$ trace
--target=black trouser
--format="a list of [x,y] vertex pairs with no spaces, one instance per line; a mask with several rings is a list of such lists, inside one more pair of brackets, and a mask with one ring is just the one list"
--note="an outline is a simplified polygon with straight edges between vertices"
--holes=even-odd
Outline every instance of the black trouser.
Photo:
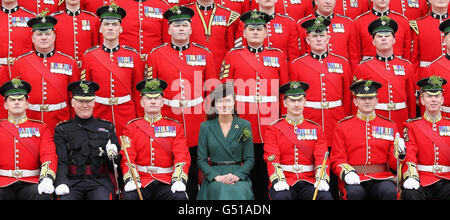
[[[185,192],[179,192],[173,193],[171,190],[171,185],[166,184],[155,180],[145,187],[140,189],[142,196],[144,200],[187,200],[187,197]],[[136,191],[124,192],[124,200],[139,200],[139,197],[137,191],[135,190]]]
[[397,192],[395,183],[389,180],[368,180],[370,181],[365,181],[358,184],[347,184],[344,186],[346,191],[346,198],[349,200],[397,200]]
[[38,184],[30,183],[23,182],[19,181],[8,186],[0,188],[0,200],[51,200],[52,196],[49,194],[44,194],[46,193],[39,194],[38,191]]
[[268,192],[269,176],[268,178],[267,164],[264,160],[264,151],[263,146],[265,145],[261,143],[254,143],[254,151],[255,161],[254,166],[249,175],[250,178],[252,182],[252,187],[255,200],[267,200],[269,199]]
[[[291,186],[289,190],[279,191],[275,191],[272,186],[269,191],[270,197],[273,200],[312,200],[313,198],[315,189],[313,184],[309,183],[305,181],[300,181]],[[333,200],[333,198],[330,191],[318,191],[318,192],[316,200]]]
[[58,198],[61,200],[112,200],[114,197],[114,187],[110,181],[109,177],[106,176],[102,177],[90,177],[78,179],[70,179],[70,185],[69,187],[70,193],[66,195],[63,195]]
[[402,198],[406,200],[428,200],[433,199],[446,200],[450,200],[450,180],[440,180],[438,182],[428,186],[424,187],[420,186],[417,190],[410,189],[412,190],[404,189],[402,192]]
[[197,146],[194,146],[189,148],[189,149],[191,160],[190,166],[188,174],[188,180],[186,186],[186,192],[190,200],[194,200],[196,199],[199,188],[198,181],[198,172],[199,170],[197,164]]

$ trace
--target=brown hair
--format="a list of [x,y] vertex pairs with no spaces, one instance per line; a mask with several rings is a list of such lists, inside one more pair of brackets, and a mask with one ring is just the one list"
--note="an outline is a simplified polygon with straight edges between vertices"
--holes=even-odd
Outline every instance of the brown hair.
[[[211,120],[216,118],[219,115],[216,110],[215,105],[215,101],[223,98],[231,94],[234,100],[235,98],[234,85],[232,82],[228,82],[222,84],[218,86],[210,93],[211,103],[210,107],[207,112],[207,120]],[[235,104],[233,111],[233,116],[238,116]]]

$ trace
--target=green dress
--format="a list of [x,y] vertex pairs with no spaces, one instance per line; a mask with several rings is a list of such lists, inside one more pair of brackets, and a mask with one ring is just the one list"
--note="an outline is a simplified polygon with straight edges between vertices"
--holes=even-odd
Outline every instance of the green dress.
[[[249,122],[243,119],[237,117],[233,117],[232,125],[226,138],[223,133],[217,118],[205,121],[201,124],[198,143],[198,166],[203,172],[205,177],[201,185],[200,190],[197,196],[197,200],[253,200],[254,198],[252,191],[252,184],[249,178],[249,174],[254,164],[254,156],[253,141],[251,136],[244,141],[242,134],[245,127],[251,132],[251,127]],[[241,179],[234,184],[225,184],[214,180],[215,176],[232,173]],[[212,162],[216,163],[218,162],[241,161],[243,165],[210,165],[208,158]]]

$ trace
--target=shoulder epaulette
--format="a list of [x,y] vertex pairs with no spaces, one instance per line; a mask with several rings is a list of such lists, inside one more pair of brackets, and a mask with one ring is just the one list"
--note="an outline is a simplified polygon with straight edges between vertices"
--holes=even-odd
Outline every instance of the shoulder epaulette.
[[27,56],[33,53],[35,51],[30,51],[17,57],[17,59],[19,59],[23,57]]
[[62,52],[59,51],[55,51],[59,54],[65,56],[73,60],[75,59],[71,56]]
[[164,43],[164,44],[158,46],[152,49],[150,53],[151,53],[158,49],[167,45],[168,45],[168,43]]
[[134,48],[130,46],[124,45],[121,47],[127,50],[132,51],[134,52],[137,53],[139,52]]
[[429,16],[431,15],[429,11],[427,14],[417,19],[417,21],[424,19]]
[[193,42],[192,41],[192,45],[199,47],[208,51],[209,52],[211,51],[206,47],[197,43]]
[[411,118],[407,120],[406,119],[406,123],[410,123],[410,122],[422,119],[422,117],[417,117],[415,118]]
[[84,54],[86,54],[94,50],[99,48],[101,46],[99,45],[92,47],[86,50]]
[[368,11],[367,11],[361,14],[354,19],[355,22],[358,18],[359,18],[371,12],[370,10]]
[[430,62],[430,65],[437,61],[444,56],[445,56],[445,54],[441,54],[439,57],[434,60]]
[[366,58],[365,60],[360,61],[359,65],[360,64],[361,64],[369,61],[375,58],[373,57],[368,57],[370,58]]
[[177,120],[164,116],[163,118],[169,120],[176,122],[178,124],[179,124],[181,123]]
[[83,10],[81,10],[82,12],[92,15],[96,17],[99,17],[94,13],[89,11]]
[[73,121],[71,119],[67,120],[61,121],[57,123],[56,128],[57,126]]
[[229,11],[233,11],[231,9],[222,5],[218,4],[215,5],[218,6],[218,7]]
[[46,123],[40,120],[31,119],[27,119],[30,121],[39,123],[44,124]]
[[394,121],[388,118],[378,114],[376,114],[377,116],[381,118],[389,121],[395,123]]
[[306,20],[313,16],[312,14],[311,14],[307,16],[302,18],[297,21],[297,24],[301,23]]
[[286,118],[283,117],[281,118],[280,118],[270,123],[270,125],[273,125]]
[[62,10],[58,11],[57,11],[51,14],[50,16],[54,16],[53,17],[64,13],[64,11]]
[[194,4],[196,2],[193,2],[185,4],[182,6],[190,6]]
[[282,17],[290,19],[290,20],[294,21],[296,20],[291,17],[287,15],[279,13],[276,13],[276,15]]
[[347,61],[349,60],[343,56],[330,52],[328,53],[330,54],[337,57],[342,58]]
[[19,6],[21,10],[23,10],[34,15],[35,17],[37,14],[21,6]]
[[449,120],[450,120],[450,118],[448,117],[442,116],[444,119]]
[[338,124],[345,121],[350,119],[354,117],[356,115],[350,115],[352,116],[348,116],[342,119],[338,122]]
[[129,124],[134,122],[135,121],[142,119],[144,117],[139,117],[134,119],[133,119],[128,122],[127,123],[128,126]]
[[418,36],[419,33],[418,24],[417,25],[417,20],[410,20],[409,23],[410,26]]
[[242,45],[235,47],[230,50],[231,51],[243,49],[246,48]]
[[280,52],[284,53],[281,49],[273,47],[271,47],[267,46],[266,48],[265,46],[265,49],[270,50],[276,50]]
[[306,57],[310,54],[308,53],[306,53],[304,54],[299,57],[298,57],[291,62],[294,62],[299,59]]
[[408,19],[407,17],[402,14],[398,12],[394,11],[391,10],[390,12],[396,15],[402,16],[403,18]]
[[229,19],[227,23],[227,26],[229,26],[233,23],[239,19],[240,15],[238,12],[234,11],[233,11],[229,9],[231,13],[230,14]]
[[397,58],[404,61],[408,62],[410,64],[412,63],[408,60],[400,56],[396,56],[396,58]]
[[307,121],[313,124],[320,126],[320,124],[316,122],[309,119],[304,119]]
[[348,19],[353,22],[353,20],[349,17],[339,14],[334,14],[338,17],[339,17],[343,18]]
[[8,119],[0,119],[0,122],[7,120]]

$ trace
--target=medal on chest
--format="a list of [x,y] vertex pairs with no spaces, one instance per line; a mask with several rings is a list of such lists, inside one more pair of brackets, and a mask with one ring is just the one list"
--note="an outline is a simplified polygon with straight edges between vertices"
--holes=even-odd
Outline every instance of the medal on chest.
[[264,67],[265,66],[276,67],[280,67],[279,61],[278,57],[265,57],[264,55],[263,60]]
[[90,23],[90,21],[88,20],[82,20],[82,30],[87,31],[91,30]]
[[[158,8],[156,8],[145,6],[144,9],[144,15],[147,17],[155,18],[159,18],[162,19],[163,17],[163,13],[162,9]],[[178,1],[177,2],[178,4]]]
[[299,140],[317,140],[317,133],[316,129],[295,129],[294,133],[295,132],[297,136],[298,141]]
[[129,68],[133,68],[134,66],[133,57],[117,57],[118,66],[120,67]]
[[48,4],[53,5],[55,4],[54,0],[44,0],[44,2],[43,0],[44,4]]
[[72,65],[60,63],[52,62],[50,64],[50,72],[55,73],[71,76],[72,75],[72,71],[73,69]]
[[39,128],[18,128],[19,136],[21,138],[28,138],[33,136],[40,137],[40,135]]
[[442,136],[450,136],[450,126],[439,126],[439,135]]
[[408,6],[411,8],[419,8],[419,1],[417,0],[408,0]]
[[393,65],[394,74],[397,75],[399,75],[404,76],[405,74],[405,69],[403,65]]
[[290,3],[293,4],[300,4],[303,2],[300,0],[290,0]]
[[354,8],[357,8],[358,6],[358,0],[350,0],[350,6]]
[[273,24],[275,33],[283,33],[283,29],[282,24],[275,23]]
[[214,17],[212,21],[212,25],[216,25],[225,26],[227,25],[227,20],[225,16],[222,16],[214,15]]
[[333,23],[332,26],[333,32],[336,33],[345,33],[345,29],[343,24],[339,23]]
[[175,137],[176,135],[176,127],[174,126],[155,126],[154,128],[154,132],[156,137]]
[[204,55],[186,55],[186,63],[191,66],[206,66],[206,56]]
[[392,128],[385,127],[373,126],[372,129],[372,135],[374,138],[387,140],[392,141],[394,140],[394,129]]
[[327,63],[327,67],[329,72],[332,73],[337,73],[342,74],[343,72],[343,68],[342,64],[338,63]]
[[13,27],[28,27],[27,24],[27,22],[31,19],[28,17],[12,17],[11,19],[11,23]]

